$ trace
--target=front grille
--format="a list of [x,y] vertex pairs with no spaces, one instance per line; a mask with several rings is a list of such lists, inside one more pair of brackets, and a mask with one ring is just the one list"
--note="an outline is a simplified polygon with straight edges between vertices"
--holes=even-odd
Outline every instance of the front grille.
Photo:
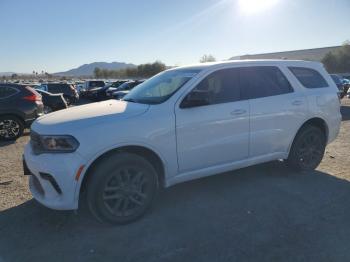
[[38,153],[42,150],[42,146],[39,134],[35,133],[36,132],[31,131],[30,136],[30,142],[32,149],[35,155],[36,154],[40,154]]

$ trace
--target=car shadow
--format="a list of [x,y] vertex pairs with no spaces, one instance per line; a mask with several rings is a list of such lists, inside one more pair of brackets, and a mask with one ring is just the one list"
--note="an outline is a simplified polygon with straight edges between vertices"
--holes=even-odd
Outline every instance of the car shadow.
[[43,207],[32,200],[15,207],[0,212],[0,261],[34,261],[38,260],[65,261],[236,261],[350,261],[350,209],[347,208],[350,195],[350,185],[348,181],[317,171],[298,173],[288,170],[282,162],[272,162],[177,185],[160,192],[152,208],[145,217],[128,225],[112,226],[99,223],[92,219],[85,208],[77,213],[66,211],[54,211]]
[[[0,147],[5,147],[16,143],[18,141],[14,140],[10,141],[0,140]],[[30,135],[30,131],[31,130],[27,129],[23,132],[23,136],[28,136]],[[1,259],[0,261],[1,262]]]
[[0,140],[0,147],[3,147],[11,145],[17,142],[15,141],[8,141]]
[[350,106],[341,105],[340,112],[341,110],[342,117],[342,121],[346,121],[350,120]]

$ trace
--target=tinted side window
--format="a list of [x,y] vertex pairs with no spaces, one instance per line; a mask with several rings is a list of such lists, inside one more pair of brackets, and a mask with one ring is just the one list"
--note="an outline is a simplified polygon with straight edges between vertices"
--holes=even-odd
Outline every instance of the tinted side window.
[[91,88],[98,87],[102,87],[106,84],[102,81],[90,81],[89,83],[89,87]]
[[61,92],[70,93],[72,91],[70,86],[68,85],[60,85],[59,88],[61,91]]
[[11,96],[19,92],[17,89],[10,87],[4,86],[0,86],[0,99],[2,98],[6,98]]
[[48,88],[48,92],[53,93],[55,93],[59,91],[57,85],[49,85],[47,86]]
[[295,67],[289,67],[289,68],[294,75],[301,83],[304,87],[309,88],[321,88],[328,87],[328,84],[321,74],[315,70],[309,68]]
[[62,84],[50,84],[52,85],[48,85],[48,91],[52,93],[64,93],[69,92],[70,89],[68,85]]
[[247,99],[251,99],[271,96],[280,95],[293,92],[293,89],[289,82],[283,74],[277,67],[271,66],[262,66],[258,67],[246,67],[240,68],[240,80],[242,92],[242,98]]
[[195,89],[196,90],[209,91],[209,100],[210,104],[216,104],[223,103],[232,102],[240,100],[240,90],[238,78],[239,76],[239,70],[235,68],[233,69],[225,69],[217,71],[211,74],[204,79],[199,84]]

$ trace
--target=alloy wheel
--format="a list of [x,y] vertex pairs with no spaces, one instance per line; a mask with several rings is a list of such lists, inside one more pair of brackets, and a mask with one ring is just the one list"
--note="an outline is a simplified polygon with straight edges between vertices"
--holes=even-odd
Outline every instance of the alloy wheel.
[[20,132],[20,125],[14,120],[10,119],[6,119],[4,120],[0,120],[0,137],[2,137],[6,139],[9,139],[14,138],[18,136]]
[[318,135],[319,134],[314,132],[310,132],[306,134],[305,135],[300,143],[300,146],[298,147],[297,154],[298,159],[302,165],[306,168],[317,166],[321,159],[323,155],[323,143],[322,138]]
[[148,184],[147,181],[146,176],[142,171],[135,167],[123,167],[115,172],[111,177],[106,181],[103,192],[103,201],[105,206],[109,212],[118,217],[131,216],[139,211],[146,204],[148,196],[147,191]]

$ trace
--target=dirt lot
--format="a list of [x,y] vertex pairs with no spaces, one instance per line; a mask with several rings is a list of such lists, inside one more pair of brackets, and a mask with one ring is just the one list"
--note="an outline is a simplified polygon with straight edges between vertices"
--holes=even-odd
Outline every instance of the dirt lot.
[[14,143],[0,143],[0,261],[78,261],[247,261],[350,261],[350,211],[349,207],[350,193],[350,100],[346,99],[342,107],[343,119],[341,132],[337,140],[327,147],[326,156],[317,171],[306,173],[293,173],[280,162],[274,162],[244,169],[175,186],[161,193],[151,211],[141,220],[127,226],[113,227],[99,224],[90,218],[84,210],[78,213],[52,211],[41,206],[32,200],[27,188],[27,178],[22,176],[21,156],[24,144],[28,142],[28,134]]

